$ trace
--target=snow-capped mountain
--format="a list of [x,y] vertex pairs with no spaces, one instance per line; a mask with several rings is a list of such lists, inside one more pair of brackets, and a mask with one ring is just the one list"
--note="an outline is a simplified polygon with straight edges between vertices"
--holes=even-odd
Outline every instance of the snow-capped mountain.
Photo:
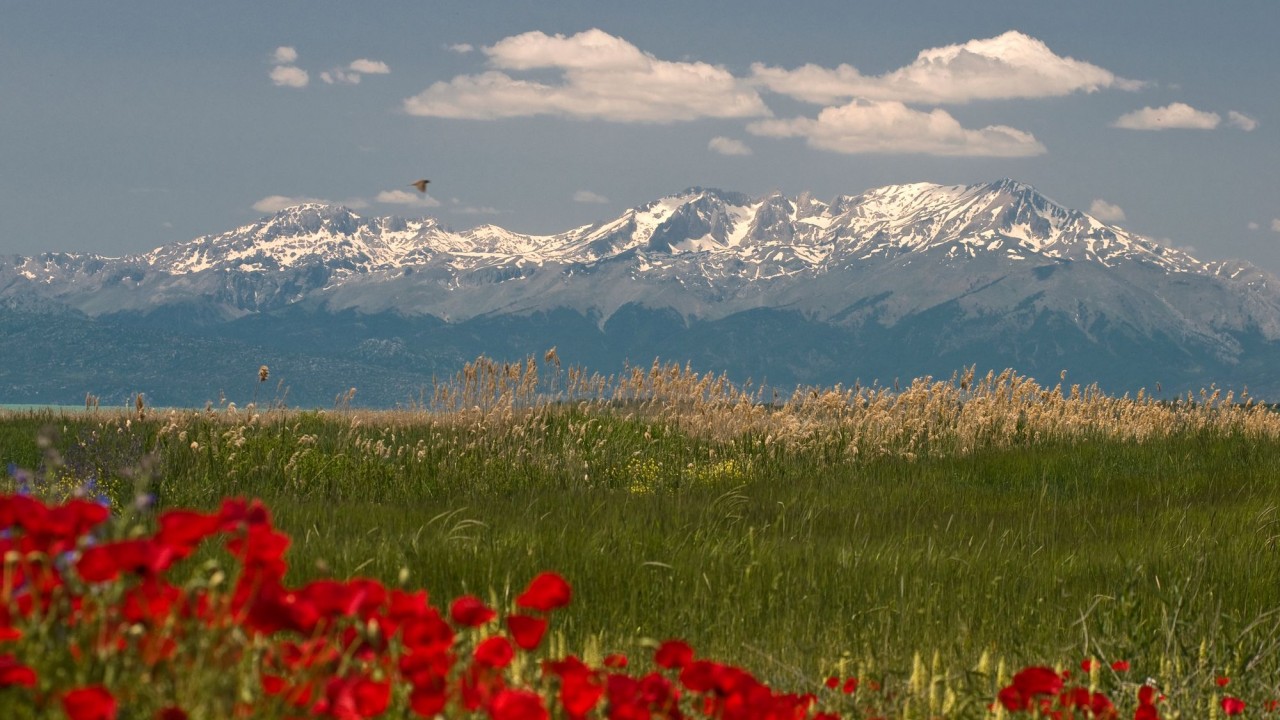
[[[298,205],[237,229],[122,258],[56,253],[0,259],[0,298],[43,298],[91,321],[149,323],[180,316],[185,327],[264,327],[283,315],[320,322],[337,314],[433,325],[437,337],[498,322],[506,329],[492,348],[479,341],[458,352],[512,353],[511,328],[567,313],[608,350],[602,360],[643,360],[679,352],[790,382],[830,381],[892,370],[894,376],[979,362],[1053,374],[1072,364],[1097,367],[1100,380],[1129,374],[1101,372],[1104,357],[1123,364],[1131,351],[1149,363],[1156,348],[1187,382],[1251,382],[1255,387],[1280,380],[1214,370],[1250,368],[1261,348],[1280,346],[1280,282],[1246,262],[1206,262],[1058,204],[1026,185],[1009,179],[960,187],[921,183],[884,187],[823,202],[810,196],[752,196],[696,187],[633,209],[612,220],[539,237],[489,225],[455,233],[434,219],[365,218],[338,206]],[[729,330],[758,340],[743,352],[778,361],[724,357],[725,342],[713,338]],[[883,358],[922,355],[897,367],[839,356],[837,348]],[[784,346],[796,327],[809,328],[800,353],[819,358],[797,363]],[[788,319],[775,343],[764,328],[783,315]],[[636,331],[680,342],[636,344]],[[625,343],[608,335],[635,323]],[[825,332],[840,342],[814,341]]]

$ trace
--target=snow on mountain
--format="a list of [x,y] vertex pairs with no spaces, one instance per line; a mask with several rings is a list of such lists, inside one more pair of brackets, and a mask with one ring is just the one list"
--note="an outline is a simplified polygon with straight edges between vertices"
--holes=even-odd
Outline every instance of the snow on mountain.
[[[554,303],[607,317],[628,302],[675,307],[687,316],[717,315],[764,304],[783,302],[823,315],[867,293],[902,273],[886,269],[916,262],[939,268],[923,287],[897,287],[899,312],[913,312],[972,282],[964,279],[979,267],[1041,266],[1070,261],[1098,267],[1212,278],[1254,298],[1248,304],[1260,313],[1279,303],[1280,282],[1244,262],[1208,263],[1058,204],[1021,182],[1006,180],[965,186],[922,183],[888,186],[823,202],[807,195],[793,198],[776,193],[762,198],[696,186],[630,210],[615,219],[547,236],[524,235],[491,224],[455,233],[434,219],[364,218],[343,207],[314,204],[298,205],[231,231],[167,245],[141,255],[116,259],[59,253],[0,261],[0,296],[37,289],[91,315],[203,297],[233,314],[262,311],[311,298],[368,310],[392,309],[457,318],[551,307]],[[795,283],[853,272],[859,287],[844,279],[807,286]],[[489,286],[505,282],[504,290],[471,297],[464,288]]]

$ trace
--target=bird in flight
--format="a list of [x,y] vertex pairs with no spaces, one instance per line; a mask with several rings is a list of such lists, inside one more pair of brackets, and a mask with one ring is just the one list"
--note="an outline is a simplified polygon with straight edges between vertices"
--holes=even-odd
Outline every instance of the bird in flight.
[[420,193],[426,193],[427,186],[430,181],[425,179],[421,179],[409,184],[412,186],[416,187]]

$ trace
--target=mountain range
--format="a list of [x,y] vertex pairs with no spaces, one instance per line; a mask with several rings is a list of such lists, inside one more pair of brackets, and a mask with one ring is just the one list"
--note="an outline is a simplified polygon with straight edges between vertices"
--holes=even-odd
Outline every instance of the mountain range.
[[[661,358],[778,388],[942,376],[972,364],[982,371],[1009,367],[1052,385],[1066,369],[1071,382],[1096,383],[1113,392],[1160,388],[1167,394],[1214,385],[1280,395],[1280,285],[1275,277],[1242,261],[1207,262],[1056,203],[1024,183],[1005,180],[964,186],[900,184],[822,201],[809,195],[756,197],[697,186],[627,211],[617,218],[552,235],[528,236],[488,224],[456,233],[435,219],[362,218],[343,206],[298,205],[236,229],[121,258],[57,252],[0,258],[0,324],[11,360],[0,368],[0,402],[76,404],[90,391],[110,404],[144,391],[154,404],[193,406],[224,396],[238,402],[285,393],[290,405],[325,406],[353,386],[360,405],[391,406],[415,402],[432,377],[450,374],[481,353],[499,359],[520,358],[556,347],[564,361],[608,373]],[[259,388],[257,369],[263,363],[285,384]]]

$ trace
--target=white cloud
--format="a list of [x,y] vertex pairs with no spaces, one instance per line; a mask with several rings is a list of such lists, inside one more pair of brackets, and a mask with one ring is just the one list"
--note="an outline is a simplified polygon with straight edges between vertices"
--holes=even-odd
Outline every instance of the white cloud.
[[743,156],[752,154],[752,150],[744,143],[738,140],[722,136],[718,136],[711,139],[708,144],[708,148],[712,151],[725,155]]
[[586,190],[580,190],[575,192],[572,198],[574,202],[583,203],[605,204],[610,202],[608,198],[604,196],[594,192]]
[[290,46],[279,46],[273,53],[273,64],[291,64],[297,61],[298,55],[296,49]]
[[1254,231],[1260,229],[1260,225],[1256,222],[1251,221],[1247,225],[1247,229]]
[[1192,129],[1215,129],[1222,120],[1216,113],[1200,111],[1184,103],[1176,102],[1160,108],[1145,107],[1121,116],[1111,124],[1118,128],[1138,130]]
[[276,86],[301,88],[306,86],[309,81],[309,77],[306,71],[294,66],[277,66],[270,71],[270,78]]
[[359,83],[362,76],[358,73],[350,72],[340,69],[333,69],[335,70],[320,72],[320,79],[327,84],[341,84],[354,85]]
[[803,137],[811,147],[843,153],[909,153],[948,156],[976,156],[1019,157],[1045,154],[1046,150],[1031,134],[1006,126],[993,125],[978,130],[966,129],[950,114],[940,109],[924,112],[912,109],[898,101],[872,102],[855,100],[845,106],[824,108],[816,118],[771,119],[754,122],[747,126],[748,131],[756,135],[776,137]]
[[1117,205],[1099,198],[1092,201],[1088,214],[1096,218],[1105,222],[1115,222],[1124,221],[1126,218],[1124,210]]
[[440,202],[429,195],[424,195],[414,192],[397,189],[379,192],[375,198],[378,203],[403,205],[419,207],[440,207]]
[[328,204],[327,200],[309,197],[298,196],[294,197],[278,195],[272,195],[263,198],[252,205],[252,209],[262,212],[274,213],[287,208],[299,205],[315,203]]
[[464,54],[472,52],[474,50],[474,46],[468,43],[458,43],[447,46],[447,49],[458,54]]
[[1238,128],[1246,132],[1251,132],[1256,129],[1259,125],[1257,120],[1236,111],[1228,111],[1228,123],[1233,126]]
[[1271,230],[1275,232],[1280,233],[1280,218],[1276,218],[1271,221]]
[[385,62],[361,58],[350,63],[348,69],[353,72],[364,74],[389,74],[390,70],[388,66]]
[[[721,67],[699,62],[673,62],[660,60],[624,40],[595,28],[569,37],[534,32],[508,37],[483,50],[494,69],[480,74],[458,76],[447,82],[438,82],[403,102],[406,111],[415,115],[452,118],[487,119],[540,115],[631,122],[667,123],[708,117],[734,118],[766,116],[770,113],[755,90]],[[516,78],[504,71],[549,70],[561,72],[558,82],[548,83]]]
[[1124,79],[1096,65],[1055,54],[1041,41],[1017,31],[1011,30],[994,38],[970,40],[966,43],[922,50],[911,64],[880,76],[865,76],[851,65],[843,64],[833,69],[808,64],[794,70],[771,67],[758,63],[752,66],[753,80],[773,91],[806,101],[825,104],[857,98],[873,100],[894,100],[909,103],[964,103],[976,100],[1062,96],[1078,91],[1091,92],[1106,88],[1137,90],[1143,83]]

